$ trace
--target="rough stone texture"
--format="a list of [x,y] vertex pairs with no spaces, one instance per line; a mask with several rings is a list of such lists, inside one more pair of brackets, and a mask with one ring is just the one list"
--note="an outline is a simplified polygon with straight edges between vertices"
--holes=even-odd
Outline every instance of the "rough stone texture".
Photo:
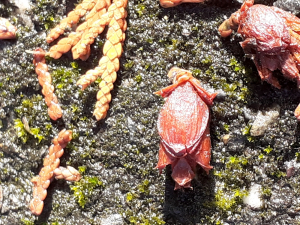
[[261,186],[257,184],[252,184],[250,188],[249,189],[249,194],[243,198],[243,202],[248,205],[253,209],[260,209],[264,206],[264,202],[262,198],[261,197],[262,193]]
[[[46,34],[73,8],[76,1],[54,0],[31,0],[32,8],[25,13],[32,21],[25,21],[14,5],[5,0],[0,2],[0,16],[10,19],[18,28],[17,40],[0,40],[0,179],[3,196],[0,219],[0,224],[96,224],[115,215],[121,215],[124,224],[226,224],[296,224],[300,222],[300,192],[299,185],[300,173],[297,171],[287,178],[285,162],[299,161],[299,126],[292,112],[299,103],[300,96],[295,83],[284,78],[280,72],[274,72],[283,87],[279,91],[261,80],[251,59],[246,58],[239,44],[241,38],[237,34],[225,39],[219,37],[217,27],[241,6],[238,1],[211,0],[203,4],[184,4],[174,8],[166,9],[161,8],[158,1],[148,0],[134,0],[128,2],[128,28],[120,67],[109,112],[105,120],[98,122],[91,115],[96,101],[97,84],[92,85],[82,92],[76,85],[76,80],[90,68],[96,67],[106,35],[99,36],[93,45],[90,58],[85,62],[72,60],[70,52],[58,60],[47,58],[57,95],[64,111],[64,118],[55,122],[50,120],[32,62],[32,56],[25,53],[26,49],[49,48],[45,40]],[[158,113],[164,100],[152,94],[169,84],[166,72],[175,65],[192,71],[206,89],[222,92],[211,108],[212,164],[214,168],[208,176],[199,168],[197,178],[192,182],[193,190],[174,191],[174,183],[169,166],[161,176],[155,168],[160,141],[156,128]],[[99,182],[93,189],[83,189],[87,200],[82,208],[73,190],[80,185],[60,180],[51,182],[43,213],[38,217],[33,216],[27,207],[32,195],[31,178],[38,174],[52,139],[63,128],[71,129],[75,135],[66,149],[61,162],[62,166],[86,167],[83,177],[85,181],[96,177]],[[278,121],[260,137],[251,136],[250,129],[257,112],[266,110],[274,104],[281,106]],[[253,182],[261,186],[265,207],[255,210],[241,202]],[[27,118],[30,128],[40,129],[35,136],[19,129],[23,117]],[[228,133],[231,138],[226,146],[222,141],[222,137]],[[273,5],[274,0],[261,0],[256,3]]]
[[278,105],[274,106],[270,109],[268,109],[264,112],[259,111],[257,114],[255,119],[251,127],[250,134],[253,136],[260,136],[264,134],[267,129],[270,129],[273,124],[273,123],[277,122],[277,120],[280,114],[280,107],[281,106]]
[[122,216],[119,214],[113,214],[111,215],[106,218],[101,220],[101,225],[123,225],[124,223]]
[[281,8],[292,13],[296,15],[300,13],[300,1],[298,0],[279,0],[274,3],[274,6]]

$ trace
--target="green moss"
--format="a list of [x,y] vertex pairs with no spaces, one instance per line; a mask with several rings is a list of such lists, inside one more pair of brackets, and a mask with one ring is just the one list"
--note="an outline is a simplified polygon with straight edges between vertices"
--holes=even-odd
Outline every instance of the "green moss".
[[139,224],[146,225],[161,225],[165,224],[165,222],[157,217],[151,217],[150,219],[142,218],[142,223]]
[[132,68],[134,64],[134,61],[130,60],[126,60],[126,64],[125,62],[124,65],[125,70],[128,70]]
[[44,26],[46,30],[49,30],[52,26],[53,28],[54,17],[50,16],[49,16],[45,18],[44,19]]
[[298,162],[300,159],[300,153],[298,151],[297,153],[296,151],[295,156]]
[[30,99],[26,99],[22,101],[22,106],[26,108],[32,108],[33,107],[33,103]]
[[248,141],[250,142],[254,142],[255,139],[256,138],[250,135],[250,131],[252,126],[249,124],[247,124],[245,128],[242,129],[242,134],[246,136]]
[[213,66],[210,66],[209,69],[208,68],[205,72],[206,75],[212,76],[211,77],[215,76],[215,71]]
[[98,41],[97,40],[97,45],[99,49],[102,49],[104,45],[105,41],[106,40],[102,40],[102,39]]
[[76,63],[71,63],[72,67],[73,67],[72,69],[68,68],[59,67],[58,69],[54,70],[52,70],[51,74],[52,76],[55,80],[57,84],[56,88],[62,88],[66,86],[67,84],[72,85],[73,85],[73,81],[75,78],[76,80],[79,74],[78,68],[78,64],[76,68]]
[[278,178],[285,177],[286,175],[286,173],[282,171],[278,170],[276,170],[272,172],[271,173],[272,176],[276,176]]
[[146,7],[146,6],[142,4],[138,4],[136,7],[136,10],[140,18],[142,16]]
[[[54,3],[52,2],[54,1],[46,0],[37,0],[37,8],[34,8],[34,14],[35,12],[37,16],[38,15],[39,20],[41,24],[43,24],[45,29],[47,30],[54,26],[55,22],[56,24],[55,17],[55,13],[53,10],[49,10],[49,5]],[[47,10],[47,14],[42,14],[39,12],[45,11],[43,10]]]
[[29,134],[33,135],[36,139],[37,137],[39,144],[45,137],[41,134],[40,133],[40,128],[30,128],[25,127],[25,126],[21,119],[19,119],[19,118],[14,120],[14,127],[16,131],[18,136],[23,142],[24,143],[26,143],[29,137],[28,133]]
[[[146,42],[150,44],[153,44],[153,38],[147,38]],[[149,69],[150,64],[148,67]],[[147,69],[146,67],[145,69]]]
[[31,128],[30,131],[31,129],[31,134],[36,138],[37,138],[39,143],[44,139],[46,138],[44,136],[40,134],[40,128]]
[[51,225],[59,225],[59,222],[55,221],[57,222],[52,222]]
[[78,169],[79,173],[83,175],[86,171],[86,166],[79,166]]
[[192,75],[197,78],[199,78],[202,72],[201,69],[196,68],[198,69],[193,69],[192,71]]
[[133,224],[137,224],[138,220],[139,219],[135,216],[130,216],[129,219],[130,223]]
[[5,168],[3,169],[2,170],[3,174],[7,174],[8,172],[9,171]]
[[133,200],[134,198],[133,194],[130,192],[129,191],[126,195],[126,201],[129,202]]
[[178,47],[179,41],[176,39],[172,39],[172,41],[171,39],[172,43],[169,47],[173,50],[176,50]]
[[91,153],[87,151],[80,155],[81,158],[92,158],[91,154],[89,154]]
[[235,58],[231,58],[230,61],[229,66],[236,72],[240,72],[245,73],[245,67],[243,65],[239,64]]
[[133,215],[129,217],[129,220],[131,224],[146,225],[161,225],[165,224],[165,221],[164,221],[158,217],[157,216],[153,216],[149,218],[145,218],[143,215],[139,217],[137,216],[133,216]]
[[212,60],[211,56],[206,56],[208,57],[204,57],[206,58],[202,60],[201,63],[205,65],[211,65],[212,64]]
[[51,0],[37,0],[38,6],[38,7],[45,6],[43,5],[47,4],[51,2]]
[[249,96],[250,92],[248,88],[247,87],[243,87],[239,89],[241,90],[240,91],[237,96],[238,96],[238,98],[245,102],[247,102],[247,97]]
[[21,221],[23,224],[24,225],[34,225],[34,222],[26,219],[21,219]]
[[246,179],[247,175],[247,169],[249,162],[247,158],[243,156],[230,156],[230,157],[222,159],[221,158],[221,162],[223,161],[225,164],[225,168],[219,169],[220,170],[215,169],[214,171],[214,175],[218,181],[223,183],[224,187],[225,188],[229,188],[229,190],[235,190],[240,188],[244,186],[247,181],[248,183],[248,179]]
[[268,147],[263,150],[268,154],[274,149],[270,147],[270,145],[268,145]]
[[15,119],[14,122],[14,129],[16,130],[18,138],[19,138],[24,142],[22,143],[26,143],[28,139],[28,133],[25,128],[23,123],[22,123],[21,119],[17,118],[19,119]]
[[45,123],[44,126],[45,124],[44,129],[45,127],[44,132],[44,136],[49,136],[50,133],[52,129],[52,124],[50,123]]
[[95,188],[103,185],[103,182],[101,181],[96,177],[85,176],[87,177],[83,177],[80,181],[75,182],[75,185],[71,185],[70,187],[73,192],[74,196],[78,203],[82,208],[84,208],[86,203],[91,195],[92,195]]
[[76,62],[71,62],[70,65],[71,65],[73,69],[78,69],[78,63]]
[[215,196],[215,205],[221,210],[225,212],[232,210],[234,210],[237,205],[242,203],[243,196],[244,197],[248,195],[248,192],[244,190],[237,189],[232,192],[230,190],[228,193],[224,193],[222,190],[218,190]]
[[42,104],[46,109],[46,104],[43,102],[41,101],[44,101],[42,96],[40,95],[34,95],[30,98],[27,98],[22,100],[21,105],[15,108],[14,111],[17,113],[18,117],[22,117],[25,115],[29,117],[34,117],[38,115],[39,111],[40,104]]
[[77,105],[73,104],[72,103],[71,108],[73,113],[77,112],[79,108]]
[[254,142],[255,141],[255,137],[251,136],[247,136],[247,140],[250,142]]
[[271,197],[272,193],[272,190],[269,188],[264,188],[263,186],[262,191],[262,197],[267,198]]
[[56,88],[59,89],[63,89],[64,88],[64,84],[61,83],[57,85]]
[[124,163],[124,165],[123,166],[128,169],[132,169],[133,168],[133,164],[130,162],[128,163]]
[[137,83],[140,83],[142,81],[142,77],[139,73],[139,75],[135,76],[135,78],[134,78]]
[[143,193],[147,195],[149,195],[150,191],[149,188],[150,184],[149,180],[145,179],[147,180],[145,180],[140,184],[138,186],[139,191],[142,193]]
[[237,85],[233,83],[234,84],[230,84],[226,83],[223,85],[223,90],[228,93],[234,93],[237,88]]
[[228,124],[224,124],[223,127],[226,132],[229,132],[229,125]]
[[234,167],[232,166],[236,167],[237,164],[238,166],[241,162],[242,165],[246,165],[248,164],[248,160],[247,159],[243,157],[231,156],[230,158],[229,156],[229,160],[226,164],[226,167]]
[[264,157],[263,153],[262,155],[261,153],[258,157],[259,159],[263,159]]

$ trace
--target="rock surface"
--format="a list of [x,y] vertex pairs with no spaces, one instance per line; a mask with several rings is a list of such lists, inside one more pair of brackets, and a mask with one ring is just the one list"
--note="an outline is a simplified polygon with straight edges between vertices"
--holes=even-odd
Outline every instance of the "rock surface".
[[[0,179],[3,196],[0,219],[0,224],[98,224],[105,218],[116,218],[124,224],[280,224],[283,220],[287,225],[300,223],[300,192],[299,185],[300,173],[296,172],[287,179],[287,168],[285,162],[299,161],[299,150],[300,128],[293,114],[294,110],[299,103],[300,95],[295,82],[285,79],[280,72],[274,72],[283,87],[279,90],[260,80],[254,63],[245,56],[239,44],[242,38],[235,34],[226,39],[220,38],[217,29],[224,19],[241,7],[239,1],[223,0],[211,0],[201,4],[183,4],[174,8],[165,9],[160,7],[158,1],[149,0],[139,1],[129,1],[126,38],[115,88],[112,92],[112,102],[106,119],[98,123],[92,115],[98,84],[93,84],[82,92],[75,82],[87,70],[96,66],[101,55],[105,35],[101,35],[92,46],[90,58],[86,61],[72,60],[70,53],[57,60],[46,58],[57,94],[64,111],[64,118],[55,122],[50,120],[32,62],[32,56],[24,52],[41,47],[46,50],[50,48],[45,40],[46,34],[77,4],[76,0],[39,0],[30,2],[32,7],[23,13],[30,18],[30,23],[22,16],[12,1],[0,1],[0,16],[7,18],[18,28],[17,40],[0,40]],[[214,168],[208,176],[199,168],[197,178],[192,182],[193,190],[174,191],[174,184],[168,167],[161,176],[155,168],[159,146],[159,139],[155,123],[164,100],[152,94],[169,84],[167,72],[173,66],[191,70],[207,90],[222,90],[224,94],[216,99],[211,109],[212,164]],[[70,165],[80,170],[83,177],[77,184],[60,180],[51,182],[43,213],[38,217],[32,215],[27,207],[32,195],[31,178],[38,174],[52,140],[62,128],[72,129],[74,136],[60,161],[62,166]],[[257,111],[267,111],[274,103],[281,107],[277,121],[267,128],[261,136],[255,137],[249,132]],[[243,198],[250,192],[253,182],[261,187],[261,198],[265,203],[264,207],[254,209],[243,203]],[[26,117],[32,134],[26,131],[22,124],[22,117]],[[273,5],[275,0],[257,0],[256,3]],[[223,144],[222,137],[227,134],[231,134],[227,145]]]

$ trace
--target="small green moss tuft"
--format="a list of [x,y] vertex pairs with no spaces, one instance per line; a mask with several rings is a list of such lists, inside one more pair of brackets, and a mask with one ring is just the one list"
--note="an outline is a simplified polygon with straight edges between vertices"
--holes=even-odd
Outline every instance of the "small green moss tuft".
[[44,139],[46,138],[44,136],[40,134],[40,128],[31,128],[30,130],[32,135],[36,138],[37,138],[39,143]]
[[258,157],[259,159],[263,159],[264,157],[263,153],[262,155],[261,153]]
[[229,125],[228,124],[224,124],[223,127],[226,132],[229,132]]
[[243,157],[232,156],[228,158],[230,159],[229,160],[226,164],[226,167],[231,167],[237,165],[241,163],[242,165],[246,165],[248,164],[248,160],[247,159]]
[[225,212],[232,210],[234,210],[237,205],[242,203],[243,196],[244,197],[248,195],[248,192],[244,190],[241,190],[237,189],[232,192],[225,193],[221,190],[218,190],[215,196],[215,205],[221,210]]
[[72,104],[71,107],[73,113],[77,112],[79,109],[79,108],[76,104]]
[[286,175],[286,173],[280,170],[276,170],[271,173],[272,176],[276,176],[278,178],[285,177]]
[[272,190],[269,188],[262,188],[262,196],[263,198],[267,198],[271,197],[272,193]]
[[59,89],[64,89],[67,85],[71,85],[73,86],[74,79],[77,79],[78,75],[79,75],[78,66],[76,62],[72,62],[71,64],[72,68],[66,68],[60,67],[57,69],[56,70],[52,70],[51,74],[56,84],[56,88]]
[[139,73],[139,75],[135,76],[135,78],[134,78],[137,83],[140,83],[142,81],[142,77]]
[[208,68],[205,72],[206,75],[208,75],[213,78],[214,76],[215,78],[215,70],[213,66],[210,66],[209,69]]
[[242,134],[246,136],[248,141],[250,142],[254,142],[255,139],[256,138],[250,135],[250,131],[252,126],[249,124],[242,130]]
[[24,142],[22,143],[26,143],[28,139],[28,133],[25,128],[23,122],[22,123],[21,119],[17,118],[19,119],[15,119],[14,122],[14,127],[17,133],[17,136]]
[[49,30],[52,26],[53,28],[54,17],[50,16],[46,17],[44,19],[44,26],[46,30]]
[[15,111],[18,117],[22,117],[26,115],[27,116],[32,118],[29,119],[33,120],[35,119],[33,118],[39,114],[39,107],[47,107],[45,103],[44,102],[43,97],[40,95],[34,95],[29,99],[23,99],[20,105],[16,107],[15,107],[14,111]]
[[298,152],[296,152],[295,155],[297,161],[299,161],[300,159],[300,153]]
[[238,98],[244,102],[247,102],[247,96],[249,96],[250,92],[248,88],[247,87],[243,87],[239,89],[241,90],[238,94]]
[[73,69],[78,69],[78,63],[76,62],[71,62],[70,65],[71,65]]
[[34,222],[26,219],[21,219],[21,221],[23,224],[24,225],[34,225]]
[[129,202],[133,200],[134,199],[134,195],[130,192],[129,191],[126,195],[126,201]]
[[193,69],[192,71],[192,75],[197,78],[199,78],[202,72],[201,69],[196,68],[198,69]]
[[235,58],[231,58],[230,61],[229,66],[236,72],[240,72],[245,73],[245,67],[243,65],[239,64]]
[[211,56],[206,56],[208,57],[204,57],[206,58],[202,60],[201,63],[205,65],[211,65],[212,63],[212,61]]
[[[233,157],[229,157],[229,161],[226,162],[226,169],[228,172],[228,170],[233,172],[237,170],[241,172],[239,173],[243,173],[243,169],[246,165],[247,167],[248,161],[245,157],[241,156],[237,157],[238,156],[231,156]],[[242,175],[237,173],[236,173],[238,175]],[[224,171],[225,172],[226,174],[226,171]]]
[[26,108],[32,108],[33,106],[33,102],[29,99],[24,99],[22,102],[22,106]]
[[86,166],[79,166],[78,169],[79,172],[82,176],[86,171]]
[[164,221],[158,217],[157,216],[153,216],[149,218],[146,218],[143,216],[140,217],[132,215],[129,218],[129,220],[131,224],[148,225],[161,225],[165,224],[165,221]]
[[23,120],[19,119],[20,118],[14,120],[14,127],[17,132],[17,136],[24,142],[22,143],[26,143],[29,137],[29,134],[33,135],[36,139],[37,137],[39,144],[45,137],[41,134],[40,133],[40,128],[29,128],[28,124],[26,125],[21,121]]
[[84,208],[86,203],[91,195],[93,194],[93,191],[95,188],[103,185],[103,182],[101,181],[96,177],[94,177],[86,176],[79,181],[75,182],[75,185],[71,185],[70,189],[74,192],[74,196],[77,201],[82,208]]
[[147,180],[145,180],[140,184],[138,186],[139,191],[142,193],[143,193],[147,195],[149,195],[150,191],[149,188],[150,184],[149,180],[145,179]]
[[274,149],[270,147],[270,145],[268,145],[268,147],[263,150],[268,154]]
[[132,68],[134,64],[134,61],[130,60],[125,60],[127,61],[124,65],[125,70],[128,70]]
[[142,16],[146,7],[146,6],[142,4],[138,4],[136,7],[137,9],[136,10],[140,18]]

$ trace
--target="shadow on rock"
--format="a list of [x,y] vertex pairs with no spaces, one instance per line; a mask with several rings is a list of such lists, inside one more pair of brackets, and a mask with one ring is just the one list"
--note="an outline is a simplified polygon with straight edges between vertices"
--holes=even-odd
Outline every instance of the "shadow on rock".
[[171,176],[171,168],[169,165],[166,170],[165,194],[164,215],[166,224],[186,224],[184,225],[201,223],[205,217],[208,217],[214,213],[207,207],[208,203],[214,202],[214,195],[215,197],[214,188],[215,184],[212,178],[212,172],[208,176],[202,168],[198,168],[196,178],[192,181],[192,185],[193,189],[174,190],[175,183]]

